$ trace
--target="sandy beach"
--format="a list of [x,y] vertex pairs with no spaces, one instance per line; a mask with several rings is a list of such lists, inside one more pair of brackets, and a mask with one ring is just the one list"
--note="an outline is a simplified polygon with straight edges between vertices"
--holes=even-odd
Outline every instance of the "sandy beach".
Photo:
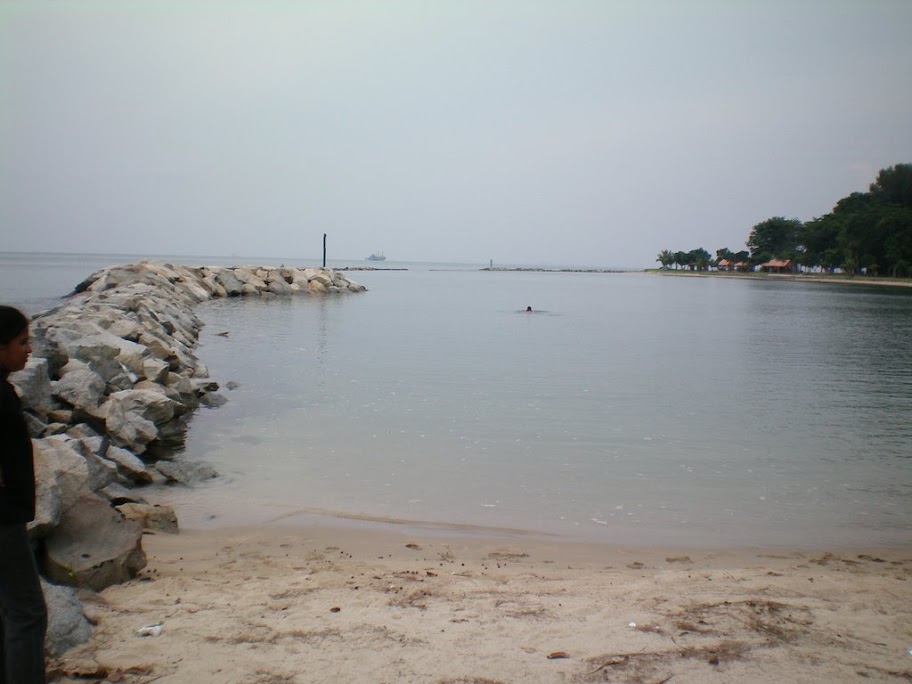
[[[449,536],[375,526],[326,526],[182,531],[179,535],[148,534],[143,538],[149,564],[137,579],[86,598],[86,611],[96,623],[92,640],[49,665],[58,682],[293,684],[339,682],[456,684],[626,682],[647,684],[713,682],[898,682],[912,679],[912,549],[810,551],[646,549],[564,543],[520,536]],[[141,636],[137,629],[160,624],[158,636]]]

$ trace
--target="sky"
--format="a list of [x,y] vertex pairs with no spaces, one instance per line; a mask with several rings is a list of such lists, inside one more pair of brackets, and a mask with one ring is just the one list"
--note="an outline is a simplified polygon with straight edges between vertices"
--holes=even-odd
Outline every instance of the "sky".
[[653,267],[659,250],[742,249],[753,225],[776,215],[807,220],[824,214],[850,192],[866,191],[880,169],[912,160],[912,3],[908,0],[367,0],[218,0],[0,0],[0,250],[165,255],[253,256],[299,258],[320,256],[325,232],[329,259],[360,259],[381,250],[392,260],[604,267]]

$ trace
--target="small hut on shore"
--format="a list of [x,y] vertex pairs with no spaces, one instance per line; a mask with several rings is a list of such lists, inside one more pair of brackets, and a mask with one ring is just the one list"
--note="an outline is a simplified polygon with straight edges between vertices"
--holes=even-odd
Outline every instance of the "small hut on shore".
[[794,267],[791,260],[778,260],[774,259],[759,265],[759,270],[768,272],[769,273],[790,273],[794,271]]

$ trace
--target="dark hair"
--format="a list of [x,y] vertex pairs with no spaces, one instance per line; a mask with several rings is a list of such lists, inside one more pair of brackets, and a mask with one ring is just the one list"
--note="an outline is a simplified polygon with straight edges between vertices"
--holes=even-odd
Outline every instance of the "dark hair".
[[0,305],[0,345],[4,345],[8,344],[28,327],[29,321],[27,317],[20,311],[13,307]]

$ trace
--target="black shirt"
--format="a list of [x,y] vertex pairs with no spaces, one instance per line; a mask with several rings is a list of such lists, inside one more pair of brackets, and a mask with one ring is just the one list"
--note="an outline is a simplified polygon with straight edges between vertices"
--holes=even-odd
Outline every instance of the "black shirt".
[[11,384],[3,375],[0,379],[0,524],[27,523],[35,518],[35,485],[32,443],[19,398]]

